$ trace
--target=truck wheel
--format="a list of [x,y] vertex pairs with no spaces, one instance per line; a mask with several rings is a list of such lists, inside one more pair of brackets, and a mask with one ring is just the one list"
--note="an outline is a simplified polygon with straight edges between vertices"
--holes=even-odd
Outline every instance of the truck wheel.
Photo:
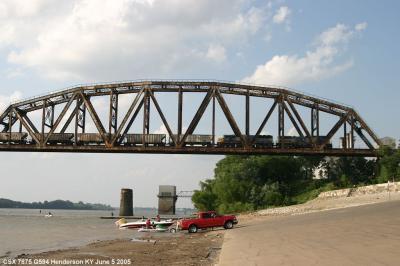
[[231,221],[227,221],[226,223],[225,221],[224,228],[227,229],[232,229],[233,227],[233,222]]
[[188,229],[188,232],[191,233],[197,233],[198,229],[196,225],[192,224],[194,225],[190,225]]

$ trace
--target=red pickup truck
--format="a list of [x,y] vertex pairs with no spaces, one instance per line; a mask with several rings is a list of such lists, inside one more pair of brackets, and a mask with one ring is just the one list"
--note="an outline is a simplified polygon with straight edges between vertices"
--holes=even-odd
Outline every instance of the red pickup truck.
[[233,228],[234,224],[239,223],[234,215],[219,215],[214,211],[209,211],[205,212],[201,212],[197,213],[197,218],[187,218],[183,219],[178,222],[178,227],[182,230],[188,230],[189,233],[197,233],[198,229],[202,229],[216,227],[224,227],[225,229],[229,229]]

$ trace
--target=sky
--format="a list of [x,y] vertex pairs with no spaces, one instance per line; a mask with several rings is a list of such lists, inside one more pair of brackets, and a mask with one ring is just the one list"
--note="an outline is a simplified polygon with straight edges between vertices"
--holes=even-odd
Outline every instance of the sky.
[[[399,1],[371,1],[367,0],[337,1],[175,0],[82,0],[78,1],[50,0],[1,0],[0,5],[0,111],[12,102],[79,84],[142,79],[193,79],[222,80],[255,84],[282,86],[349,105],[355,108],[380,137],[389,136],[400,139],[400,123],[397,123],[398,116],[400,53],[398,48],[400,19],[397,13],[400,7]],[[0,153],[0,197],[29,202],[60,199],[76,201],[97,202],[119,206],[119,190],[123,187],[134,188],[134,206],[157,206],[158,185],[176,185],[178,191],[198,189],[200,180],[213,177],[214,164],[224,156],[196,155],[156,155],[12,153]],[[190,199],[178,199],[178,207],[191,207]],[[166,106],[174,104],[166,97],[163,102]],[[156,123],[152,131],[163,129]],[[240,113],[239,107],[233,107],[233,112]]]

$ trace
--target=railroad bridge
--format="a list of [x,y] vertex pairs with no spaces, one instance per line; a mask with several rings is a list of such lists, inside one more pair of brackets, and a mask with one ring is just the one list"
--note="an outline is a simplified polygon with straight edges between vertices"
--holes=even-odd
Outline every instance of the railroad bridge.
[[[382,144],[377,136],[356,111],[352,107],[290,90],[285,88],[256,86],[225,82],[207,81],[138,81],[78,86],[41,96],[13,103],[0,114],[0,151],[59,152],[118,153],[235,154],[285,154],[296,155],[377,156],[377,148]],[[207,126],[199,127],[199,122],[207,119]],[[225,127],[220,127],[220,123],[225,123]],[[160,104],[167,99],[167,104]],[[161,124],[163,131],[158,130]],[[187,112],[188,107],[193,113]],[[157,118],[161,123],[156,124]]]

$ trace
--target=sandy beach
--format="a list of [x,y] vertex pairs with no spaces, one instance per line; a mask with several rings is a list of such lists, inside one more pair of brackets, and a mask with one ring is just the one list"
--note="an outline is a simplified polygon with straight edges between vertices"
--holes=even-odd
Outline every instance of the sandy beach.
[[223,240],[223,230],[216,230],[214,231],[207,231],[196,234],[178,233],[174,235],[156,236],[144,236],[139,239],[123,239],[107,241],[99,241],[86,246],[31,255],[27,254],[21,255],[16,258],[19,265],[46,264],[71,265],[75,264],[88,265],[174,265],[214,265],[217,261]]

